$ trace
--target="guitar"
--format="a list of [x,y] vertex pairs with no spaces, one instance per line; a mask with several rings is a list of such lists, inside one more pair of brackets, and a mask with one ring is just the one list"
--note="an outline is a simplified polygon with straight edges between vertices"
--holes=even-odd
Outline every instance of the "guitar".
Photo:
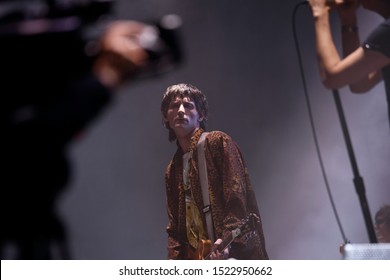
[[205,240],[203,239],[199,241],[198,247],[193,256],[193,260],[210,260],[212,253],[217,251],[221,252],[225,250],[234,240],[234,239],[247,233],[254,230],[256,228],[256,224],[260,221],[259,217],[255,213],[250,213],[241,223],[238,227],[234,229],[223,239],[221,243],[215,246],[210,240]]

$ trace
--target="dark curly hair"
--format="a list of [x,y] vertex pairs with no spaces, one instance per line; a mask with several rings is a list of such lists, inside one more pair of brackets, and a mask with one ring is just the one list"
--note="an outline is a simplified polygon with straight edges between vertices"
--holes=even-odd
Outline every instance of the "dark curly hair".
[[167,113],[169,108],[169,104],[178,96],[181,98],[188,97],[195,105],[198,112],[201,117],[202,115],[202,121],[200,121],[200,127],[204,130],[206,129],[206,125],[208,116],[208,105],[206,97],[199,89],[194,86],[190,84],[179,83],[179,84],[172,85],[168,87],[163,97],[161,104],[161,110],[163,117],[163,122],[164,126],[168,129],[169,133],[169,142],[176,140],[176,136],[174,132],[170,127],[168,122],[166,121]]
[[390,227],[390,205],[384,205],[378,210],[375,216],[375,224],[384,224],[387,226],[385,227]]

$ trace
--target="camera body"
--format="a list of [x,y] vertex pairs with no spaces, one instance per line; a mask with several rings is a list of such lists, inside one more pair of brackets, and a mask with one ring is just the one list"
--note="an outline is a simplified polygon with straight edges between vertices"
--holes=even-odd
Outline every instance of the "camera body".
[[[35,1],[18,0],[16,1],[0,1],[0,56],[3,66],[8,69],[7,74],[13,75],[17,73],[19,77],[28,77],[35,74],[38,66],[40,73],[51,80],[56,80],[56,76],[61,75],[61,79],[73,77],[89,70],[97,52],[91,51],[90,46],[95,45],[109,20],[113,4],[113,0],[57,0]],[[136,72],[133,78],[144,78],[164,73],[178,65],[182,60],[182,53],[178,30],[181,24],[180,17],[173,15],[167,15],[161,19],[150,23],[140,37],[140,43],[149,55],[149,60],[146,66]]]

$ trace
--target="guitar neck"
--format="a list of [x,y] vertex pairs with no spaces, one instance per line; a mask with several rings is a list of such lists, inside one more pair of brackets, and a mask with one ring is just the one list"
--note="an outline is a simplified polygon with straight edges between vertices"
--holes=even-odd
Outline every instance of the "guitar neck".
[[219,252],[223,252],[234,240],[237,237],[243,234],[243,233],[247,233],[255,228],[255,222],[259,222],[259,219],[256,214],[250,213],[241,225],[237,228],[233,230],[223,239],[221,243],[214,248],[211,249],[211,252],[203,259],[210,260],[211,256],[211,254],[218,250]]

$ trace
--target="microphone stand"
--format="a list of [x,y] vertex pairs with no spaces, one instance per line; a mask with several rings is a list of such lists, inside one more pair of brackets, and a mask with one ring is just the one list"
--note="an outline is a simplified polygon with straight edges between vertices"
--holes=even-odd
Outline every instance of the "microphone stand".
[[377,240],[372,221],[370,212],[365,194],[365,188],[362,176],[360,176],[351,141],[349,134],[348,129],[343,111],[341,100],[339,95],[338,90],[333,90],[333,95],[336,105],[344,137],[346,145],[352,168],[354,176],[353,183],[354,181],[355,188],[358,195],[364,218],[370,242],[371,243],[377,243]]

